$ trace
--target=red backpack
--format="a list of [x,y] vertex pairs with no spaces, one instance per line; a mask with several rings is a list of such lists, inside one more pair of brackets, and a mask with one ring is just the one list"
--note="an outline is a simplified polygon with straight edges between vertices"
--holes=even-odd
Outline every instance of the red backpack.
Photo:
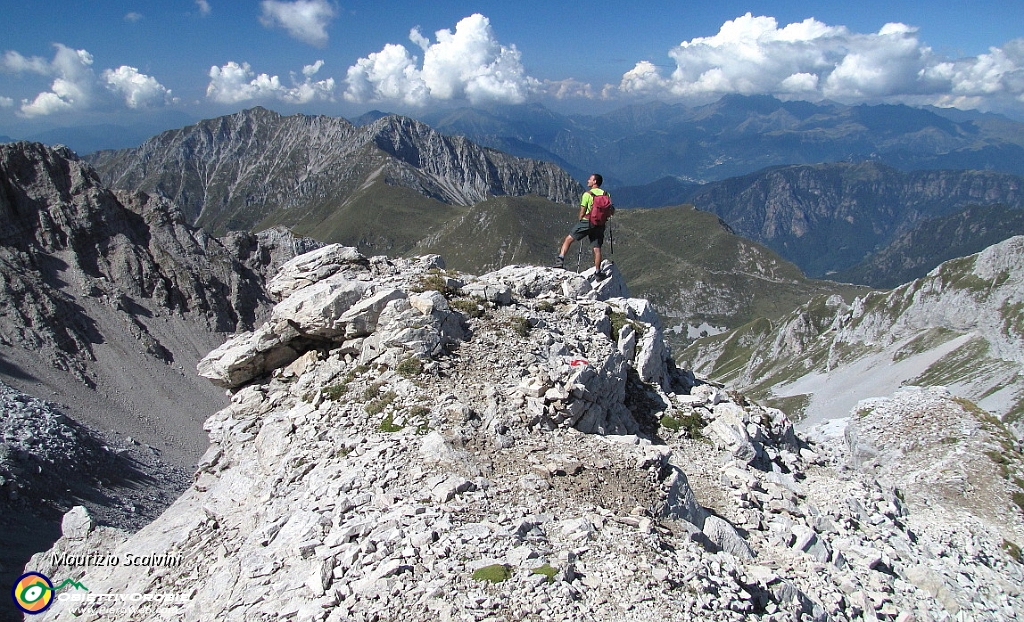
[[613,208],[610,196],[607,192],[599,195],[593,192],[588,190],[592,197],[592,203],[590,211],[588,215],[588,220],[592,226],[601,226],[605,224],[610,216]]

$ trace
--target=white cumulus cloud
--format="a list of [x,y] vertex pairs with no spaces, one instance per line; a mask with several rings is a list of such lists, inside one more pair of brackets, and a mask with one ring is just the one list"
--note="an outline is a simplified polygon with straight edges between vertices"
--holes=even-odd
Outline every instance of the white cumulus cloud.
[[327,27],[336,14],[334,7],[325,0],[296,0],[292,3],[279,0],[264,0],[261,4],[262,10],[260,21],[265,27],[282,27],[294,38],[318,47],[324,47],[328,41]]
[[848,103],[892,101],[916,104],[957,105],[964,107],[991,107],[1001,99],[1024,101],[1024,39],[1016,40],[980,56],[951,60],[940,57],[920,40],[917,28],[899,23],[885,24],[877,33],[853,33],[843,26],[830,26],[812,18],[780,27],[775,18],[748,14],[724,23],[715,36],[695,38],[667,51],[676,68],[666,73],[648,60],[641,61],[623,75],[618,86],[619,93],[709,100],[727,94],[765,94],[813,100],[830,99]]
[[173,99],[171,92],[162,85],[153,77],[140,73],[137,68],[124,65],[118,68],[105,70],[102,75],[108,89],[124,98],[125,103],[129,108],[136,109],[171,103]]
[[195,0],[197,6],[201,15],[209,15],[211,12],[211,6],[207,0]]
[[173,102],[170,91],[164,87],[154,78],[141,73],[133,67],[123,66],[116,69],[106,69],[98,79],[92,67],[95,59],[87,50],[75,50],[59,43],[54,45],[56,51],[52,61],[38,57],[26,57],[15,51],[6,51],[0,61],[0,67],[9,72],[36,74],[53,78],[48,91],[41,92],[31,99],[23,99],[18,113],[25,117],[36,117],[71,111],[86,110],[98,104],[112,104],[113,94],[122,97],[124,105],[130,108],[139,108]]
[[291,86],[284,85],[278,76],[274,76],[264,73],[256,74],[248,63],[229,62],[221,67],[213,66],[209,72],[210,81],[207,88],[207,98],[217,102],[231,104],[254,100],[276,100],[288,103],[301,104],[316,101],[333,101],[335,82],[333,78],[317,81],[312,79],[323,65],[323,61],[319,60],[312,65],[303,66],[301,81],[293,72],[291,76]]
[[54,77],[49,91],[39,93],[33,100],[23,99],[20,111],[23,116],[30,117],[44,116],[73,109],[84,109],[90,106],[95,98],[97,83],[91,66],[94,58],[85,50],[75,50],[61,44],[55,44],[56,52],[53,60],[48,62],[37,57],[28,59],[15,52],[7,52],[4,57],[5,67],[18,71],[24,71]]
[[360,59],[347,72],[345,99],[355,102],[395,101],[410,105],[422,106],[431,102],[465,99],[473,105],[488,102],[519,103],[542,87],[539,81],[527,75],[521,61],[521,54],[514,45],[506,46],[497,42],[488,18],[480,14],[474,14],[459,21],[453,31],[445,29],[436,31],[434,43],[414,27],[410,33],[410,40],[423,51],[422,64],[404,45],[387,44],[381,51]]
[[34,73],[44,75],[50,74],[50,62],[41,57],[25,57],[16,51],[6,51],[0,63],[4,71],[15,73]]

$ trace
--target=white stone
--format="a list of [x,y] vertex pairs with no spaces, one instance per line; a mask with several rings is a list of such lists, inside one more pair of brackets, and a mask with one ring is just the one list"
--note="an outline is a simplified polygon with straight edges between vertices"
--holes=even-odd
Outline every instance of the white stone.
[[65,514],[62,520],[61,529],[63,536],[71,540],[82,540],[86,539],[95,526],[94,522],[87,509],[83,506],[75,506]]

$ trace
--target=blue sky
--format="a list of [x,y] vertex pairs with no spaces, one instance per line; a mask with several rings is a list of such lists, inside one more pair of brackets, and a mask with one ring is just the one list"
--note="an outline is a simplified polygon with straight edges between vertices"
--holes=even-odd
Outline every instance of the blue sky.
[[1017,0],[806,2],[591,2],[433,2],[341,0],[0,0],[0,133],[15,137],[48,128],[99,123],[133,124],[163,118],[206,118],[261,104],[278,111],[353,116],[375,109],[412,114],[437,107],[537,101],[560,111],[603,111],[643,99],[702,104],[730,93],[771,94],[781,98],[866,103],[927,104],[1002,112],[1024,120],[1024,2]]

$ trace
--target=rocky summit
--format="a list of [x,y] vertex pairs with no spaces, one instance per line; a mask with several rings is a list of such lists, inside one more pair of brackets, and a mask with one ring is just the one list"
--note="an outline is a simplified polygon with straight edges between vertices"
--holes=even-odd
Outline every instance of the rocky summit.
[[[646,300],[631,298],[614,265],[606,279],[549,268],[512,266],[480,276],[448,272],[439,256],[398,259],[365,256],[333,244],[285,263],[268,289],[277,301],[266,323],[233,337],[199,362],[200,374],[231,393],[231,404],[206,421],[211,443],[190,487],[164,514],[134,535],[101,526],[80,507],[66,514],[61,538],[27,567],[62,582],[46,620],[864,620],[1012,620],[1024,609],[1024,571],[1019,560],[1024,524],[1006,486],[989,488],[1002,496],[984,512],[975,512],[954,484],[932,495],[924,451],[941,446],[949,459],[969,447],[942,439],[977,436],[980,449],[1000,447],[973,409],[938,391],[927,399],[944,414],[935,445],[916,444],[915,467],[901,465],[902,440],[888,434],[900,421],[909,436],[928,418],[898,398],[866,404],[845,436],[834,428],[801,435],[782,411],[763,407],[675,367],[660,321]],[[1020,455],[1008,450],[986,481],[1020,474]]]

